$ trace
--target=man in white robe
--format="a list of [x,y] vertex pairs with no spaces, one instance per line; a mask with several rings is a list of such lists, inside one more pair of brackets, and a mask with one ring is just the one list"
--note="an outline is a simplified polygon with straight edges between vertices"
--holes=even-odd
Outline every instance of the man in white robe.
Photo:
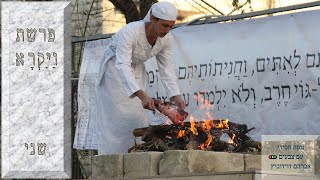
[[174,24],[177,16],[177,10],[170,2],[161,2],[153,4],[144,20],[130,23],[124,27],[117,33],[113,37],[101,63],[97,88],[97,118],[98,154],[103,154],[126,153],[128,149],[134,145],[134,138],[131,132],[136,128],[149,126],[146,114],[146,108],[151,110],[155,108],[154,99],[147,95],[146,91],[147,83],[147,75],[144,63],[147,60],[155,56],[156,58],[162,83],[170,100],[183,109],[185,108],[185,104],[181,97],[175,72],[175,68],[171,58],[171,46],[173,38],[169,32]]

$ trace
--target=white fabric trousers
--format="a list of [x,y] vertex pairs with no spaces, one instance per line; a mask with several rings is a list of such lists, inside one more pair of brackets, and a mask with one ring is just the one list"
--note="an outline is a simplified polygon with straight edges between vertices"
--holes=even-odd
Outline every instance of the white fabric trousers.
[[[132,132],[136,128],[144,127],[148,126],[148,122],[146,112],[146,110],[142,107],[140,99],[137,97],[133,98],[129,98],[124,90],[124,86],[120,78],[116,69],[114,60],[108,60],[106,64],[106,68],[99,84],[97,87],[97,128],[98,144],[98,154],[104,154],[127,153],[129,148],[134,145],[134,137]],[[142,87],[144,87],[146,75],[142,75],[142,77],[137,80]]]

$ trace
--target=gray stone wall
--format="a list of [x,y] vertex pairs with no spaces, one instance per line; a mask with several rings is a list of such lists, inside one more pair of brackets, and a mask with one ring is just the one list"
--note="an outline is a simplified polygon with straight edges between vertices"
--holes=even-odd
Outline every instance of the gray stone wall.
[[93,171],[91,179],[115,179],[124,180],[128,179],[161,180],[215,180],[271,180],[277,179],[286,180],[319,180],[320,176],[319,174],[312,175],[306,174],[297,175],[276,173],[266,173],[261,170],[261,155],[255,154],[246,154],[236,153],[218,152],[195,150],[171,150],[173,151],[157,152],[147,152],[123,154],[118,154],[94,156],[92,168]]
[[224,173],[248,173],[261,170],[261,155],[246,155],[238,153],[217,152],[196,150],[172,150],[174,151],[156,152],[150,152],[106,155],[96,156],[93,157],[92,174],[92,179],[101,179],[120,178],[131,179],[165,177],[185,176],[206,175]]

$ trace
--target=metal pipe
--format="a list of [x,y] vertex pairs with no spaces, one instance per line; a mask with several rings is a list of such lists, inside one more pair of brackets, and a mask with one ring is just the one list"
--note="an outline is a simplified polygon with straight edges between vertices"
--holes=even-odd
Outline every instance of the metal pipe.
[[71,42],[74,43],[84,42],[97,40],[101,39],[105,39],[110,38],[116,33],[113,33],[109,34],[100,34],[92,36],[81,37],[77,37],[73,36]]

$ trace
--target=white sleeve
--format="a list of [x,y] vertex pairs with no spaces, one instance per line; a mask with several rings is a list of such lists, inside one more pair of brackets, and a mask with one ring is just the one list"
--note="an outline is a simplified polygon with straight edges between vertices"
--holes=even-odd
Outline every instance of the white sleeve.
[[168,41],[166,41],[164,47],[156,56],[158,66],[161,80],[165,90],[166,90],[167,95],[170,97],[180,94],[180,90],[178,84],[178,79],[175,72],[175,66],[172,61],[172,54],[171,50],[172,42],[173,39],[170,33],[169,36]]
[[123,31],[119,33],[118,40],[116,50],[116,58],[115,65],[119,73],[121,79],[125,87],[126,92],[128,96],[129,97],[133,97],[133,94],[137,91],[141,89],[141,88],[135,78],[134,71],[131,65],[132,63],[132,52],[133,46],[135,42],[132,31],[131,33],[129,29],[123,29]]

